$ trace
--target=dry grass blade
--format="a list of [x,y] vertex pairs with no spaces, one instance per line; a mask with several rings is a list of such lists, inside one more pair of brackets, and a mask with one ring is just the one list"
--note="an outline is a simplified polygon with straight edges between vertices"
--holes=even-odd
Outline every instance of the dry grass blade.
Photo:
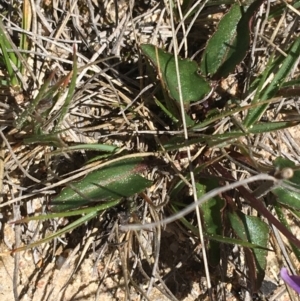
[[[178,82],[178,86],[180,101],[180,110],[182,115],[182,119],[184,132],[184,137],[186,142],[188,142],[189,138],[186,119],[184,103],[179,72],[180,72],[178,63],[178,59],[177,55],[179,51],[177,42],[177,38],[175,34],[174,22],[173,11],[172,6],[170,1],[170,13],[172,28],[173,37],[175,54],[175,63],[177,75]],[[211,283],[207,255],[206,250],[206,246],[203,233],[202,221],[200,213],[200,210],[198,206],[196,206],[195,209],[197,217],[197,222],[198,224],[200,241],[202,245],[202,250],[204,262],[205,272],[207,283],[207,287],[209,291],[209,294],[211,294]],[[193,192],[193,197],[196,205],[198,199],[197,195],[197,191],[195,181],[195,177],[192,164],[192,159],[190,146],[187,146],[187,154],[189,165],[190,175]]]
[[[298,260],[289,243],[273,226],[275,217],[269,221],[272,234],[267,250],[274,246],[280,260],[270,251],[261,290],[254,293],[250,285],[256,280],[251,272],[251,241],[245,248],[228,218],[233,213],[259,218],[265,223],[264,212],[250,205],[246,195],[257,197],[266,211],[275,212],[275,196],[267,192],[279,186],[295,193],[299,192],[298,186],[277,178],[274,162],[280,155],[300,165],[299,126],[272,131],[251,132],[252,127],[299,121],[299,67],[297,58],[275,94],[253,105],[254,100],[273,83],[285,59],[293,56],[288,47],[295,41],[299,18],[298,4],[264,1],[248,21],[247,30],[252,41],[244,59],[234,67],[227,78],[218,78],[215,74],[199,75],[210,89],[203,98],[188,103],[184,98],[185,83],[180,71],[180,63],[193,60],[198,68],[209,40],[218,29],[218,24],[231,9],[232,0],[163,1],[105,0],[41,1],[26,0],[0,3],[0,30],[6,37],[7,51],[0,47],[0,201],[1,255],[17,248],[23,249],[34,243],[34,249],[1,258],[0,279],[11,279],[3,289],[2,301],[21,300],[120,300],[160,300],[164,301],[225,300],[285,300],[279,294],[286,294],[277,276],[281,265],[286,265],[297,275]],[[132,170],[148,183],[143,191],[126,197],[119,195],[113,208],[96,211],[94,206],[107,205],[105,197],[95,200],[76,188],[78,183],[97,170],[105,171],[132,158],[142,159]],[[156,70],[143,54],[140,45],[149,43],[170,52],[177,82],[175,90],[181,101],[174,100],[162,75],[166,70]],[[53,202],[65,192],[66,186],[88,201],[83,210],[74,207],[72,214],[38,221],[29,217],[53,211]],[[211,250],[213,242],[203,206],[216,199],[224,201],[224,206],[216,210],[222,217],[222,232],[215,236],[221,241],[218,248],[220,255],[216,264]],[[299,235],[297,212],[285,207],[282,211],[287,218],[286,230],[290,226],[295,243]],[[268,106],[262,117],[248,129],[243,122],[248,111],[257,109],[263,105]],[[36,243],[56,233],[63,233],[61,237],[41,245]],[[203,193],[198,186],[208,182],[217,184]],[[20,87],[11,86],[7,78],[12,75]],[[93,219],[86,221],[86,214],[91,208]],[[11,53],[17,64],[5,60]],[[82,223],[75,229],[67,227],[76,224],[79,218]],[[279,61],[279,66],[272,66],[271,58]],[[26,223],[10,223],[26,217]],[[271,281],[272,293],[265,293]],[[120,175],[114,175],[107,182],[113,181]],[[99,180],[102,190],[108,187]],[[246,13],[247,7],[239,9]],[[134,187],[125,187],[130,192]],[[238,130],[241,134],[233,137]]]

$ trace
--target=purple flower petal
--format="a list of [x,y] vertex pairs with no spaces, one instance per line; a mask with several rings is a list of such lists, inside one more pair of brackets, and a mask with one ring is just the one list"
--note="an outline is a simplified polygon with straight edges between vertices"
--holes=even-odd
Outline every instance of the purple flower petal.
[[300,276],[293,275],[289,275],[288,270],[286,268],[282,268],[280,272],[281,277],[286,283],[287,284],[299,294],[300,294]]

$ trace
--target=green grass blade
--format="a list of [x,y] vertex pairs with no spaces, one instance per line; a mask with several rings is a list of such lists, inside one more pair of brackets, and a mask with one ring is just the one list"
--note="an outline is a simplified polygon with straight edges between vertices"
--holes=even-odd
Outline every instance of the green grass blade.
[[41,215],[27,217],[17,221],[13,223],[16,224],[27,223],[30,221],[34,220],[38,220],[40,221],[55,218],[61,218],[80,215],[84,214],[88,214],[92,212],[97,212],[105,210],[111,208],[120,204],[122,200],[120,199],[118,200],[114,200],[109,202],[105,202],[105,203],[94,207],[82,208],[82,209],[63,212],[51,213],[49,213]]
[[35,99],[31,101],[26,109],[21,114],[18,118],[15,123],[15,127],[19,130],[23,127],[24,124],[27,120],[29,116],[31,116],[37,106],[42,99],[45,99],[50,96],[49,91],[47,93],[47,90],[54,76],[55,72],[54,70],[42,86],[38,94],[35,98]]
[[[284,83],[284,82],[291,72],[293,67],[298,60],[300,49],[300,38],[297,38],[287,53],[287,57],[283,58],[282,54],[277,60],[276,58],[275,62],[271,65],[276,67],[280,66],[278,71],[274,68],[270,71],[274,72],[274,77],[272,81],[268,85],[259,95],[254,101],[255,102],[263,101],[271,98],[275,96],[277,92]],[[253,125],[259,120],[266,110],[268,106],[267,104],[264,104],[255,109],[249,110],[248,114],[244,121],[244,127],[249,128]],[[266,76],[262,80],[260,85],[262,85],[264,81]]]
[[16,75],[16,73],[13,67],[13,64],[16,68],[19,65],[18,60],[14,53],[12,52],[8,53],[6,49],[12,49],[12,46],[11,46],[9,41],[6,36],[6,34],[1,27],[5,27],[4,26],[1,19],[0,21],[3,26],[0,26],[0,46],[2,53],[5,66],[10,79],[10,84],[13,86],[17,86],[19,85],[19,81]]
[[[31,5],[29,0],[24,0],[23,3],[23,9],[22,24],[22,28],[26,31],[30,31],[31,26],[32,14]],[[25,33],[21,33],[20,42],[20,48],[23,50],[28,50],[29,48],[28,36]],[[22,65],[20,63],[17,67],[20,69],[22,75],[23,73],[24,75],[24,69]]]
[[155,96],[154,99],[155,102],[162,111],[175,123],[177,123],[180,121],[163,105]]
[[66,98],[57,124],[56,129],[60,126],[68,111],[70,106],[70,104],[74,95],[75,90],[76,86],[77,72],[77,61],[76,48],[74,45],[73,52],[73,68],[71,81]]
[[[23,139],[24,144],[33,144],[48,145],[52,145],[58,147],[62,147],[65,145],[59,137],[59,133],[62,132],[66,131],[64,130],[63,130],[61,131],[49,134],[36,134]],[[57,151],[57,153],[62,153],[58,151]]]
[[291,127],[296,125],[300,123],[297,121],[284,121],[280,122],[260,123],[253,126],[246,132],[242,131],[243,130],[238,131],[234,131],[217,135],[211,136],[207,138],[207,142],[210,147],[224,145],[234,142],[237,139],[241,137],[245,136],[249,134],[256,134],[270,132],[279,130]]
[[12,250],[12,253],[23,251],[27,250],[45,243],[50,241],[62,235],[75,229],[81,225],[87,222],[97,215],[99,211],[95,211],[89,213],[73,222],[68,225],[62,229],[46,237],[45,238],[31,244]]
[[249,130],[248,128],[248,133],[255,134],[262,134],[268,132],[276,131],[291,127],[296,125],[299,124],[299,121],[282,121],[278,122],[264,122],[253,125]]
[[117,151],[119,149],[118,147],[113,145],[109,145],[103,144],[94,143],[92,144],[81,144],[69,146],[52,152],[52,154],[55,154],[63,152],[69,152],[81,150],[86,150],[97,151],[113,153]]
[[273,102],[278,101],[279,98],[274,98],[268,100],[242,107],[238,106],[233,108],[230,108],[220,113],[218,110],[212,111],[210,111],[208,117],[203,121],[193,126],[194,131],[195,130],[203,128],[215,122],[222,120],[223,118],[231,116],[235,114],[249,109],[256,108],[264,104],[268,105]]

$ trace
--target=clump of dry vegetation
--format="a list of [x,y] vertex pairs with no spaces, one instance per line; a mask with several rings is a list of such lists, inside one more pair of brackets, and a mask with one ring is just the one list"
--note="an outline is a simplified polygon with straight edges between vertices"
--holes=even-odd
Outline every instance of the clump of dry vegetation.
[[231,1],[164,1],[112,0],[24,1],[0,4],[0,62],[1,98],[0,199],[2,240],[0,278],[10,280],[6,287],[2,286],[4,300],[142,300],[286,300],[287,296],[296,301],[293,291],[287,292],[278,275],[281,267],[286,265],[295,275],[299,267],[299,170],[299,143],[297,135],[299,119],[299,71],[298,2],[262,2],[242,3]]

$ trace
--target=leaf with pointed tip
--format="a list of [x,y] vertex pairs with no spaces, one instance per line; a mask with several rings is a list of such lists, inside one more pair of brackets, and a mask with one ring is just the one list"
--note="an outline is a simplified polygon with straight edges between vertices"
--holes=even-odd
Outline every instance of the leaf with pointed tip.
[[[237,213],[233,213],[229,214],[229,219],[232,226],[238,237],[244,240],[261,246],[267,249],[269,233],[269,229],[268,225],[263,222],[260,218],[253,216],[248,216],[243,214],[241,212]],[[249,251],[247,254],[248,264],[250,275],[254,291],[256,291],[259,289],[264,278],[267,261],[266,262],[267,250],[265,249],[261,249],[253,248],[252,251],[252,255]]]
[[142,162],[140,158],[133,158],[120,161],[110,164],[99,170],[93,171],[81,180],[74,183],[70,183],[68,187],[63,189],[59,195],[52,200],[51,205],[52,205],[51,210],[54,212],[59,212],[74,209],[84,205],[87,205],[92,202],[107,202],[125,197],[128,197],[140,192],[151,185],[152,181],[146,179],[139,174],[147,169],[147,165]]
[[229,73],[233,71],[236,66],[244,59],[249,48],[250,42],[250,29],[251,19],[263,1],[259,0],[251,4],[249,7],[241,6],[237,3],[233,4],[230,10],[221,20],[216,31],[209,40],[202,57],[200,67],[202,74],[213,76],[218,78],[227,77]]
[[[188,104],[192,102],[198,101],[204,98],[210,91],[210,86],[202,76],[198,74],[198,67],[197,63],[189,59],[183,59],[178,57],[178,63],[181,87],[182,95],[184,104]],[[178,79],[176,73],[175,59],[173,54],[165,52],[165,51],[150,44],[145,44],[140,46],[143,52],[151,61],[157,70],[158,73],[160,74],[165,86],[169,93],[172,98],[179,102],[180,101],[178,85]]]
[[[224,208],[225,204],[224,200],[217,196],[213,198],[201,205],[201,211],[203,216],[204,226],[205,232],[209,235],[222,235],[223,224],[222,213],[222,208]],[[220,243],[216,241],[210,241],[208,247],[209,262],[213,266],[217,266],[220,261]],[[201,183],[196,183],[197,192],[197,196],[200,197],[209,191],[219,186],[216,180],[202,180]]]
[[274,165],[278,171],[279,168],[281,170],[285,168],[289,168],[293,169],[293,174],[292,178],[284,181],[284,185],[275,187],[272,191],[273,194],[277,196],[278,200],[279,203],[283,204],[295,209],[300,209],[300,189],[299,185],[300,181],[300,170],[297,170],[296,167],[295,163],[288,159],[280,157],[279,157],[275,160]]

